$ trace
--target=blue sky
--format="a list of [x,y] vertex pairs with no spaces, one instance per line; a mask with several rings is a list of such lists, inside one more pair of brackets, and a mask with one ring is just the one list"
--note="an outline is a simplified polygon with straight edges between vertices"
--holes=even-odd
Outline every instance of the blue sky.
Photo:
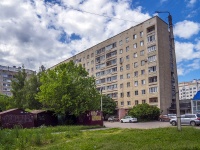
[[[0,65],[9,66],[20,66],[23,64],[29,69],[38,70],[39,66],[43,65],[48,68],[82,51],[139,23],[155,15],[157,15],[167,22],[167,14],[155,14],[155,11],[169,11],[173,18],[175,41],[178,69],[178,75],[179,82],[190,81],[194,79],[200,79],[200,0],[118,0],[0,0]],[[108,16],[112,17],[108,18],[95,15],[88,13],[93,13]],[[76,9],[86,11],[87,13],[75,10]],[[113,18],[119,18],[125,20],[113,19]]]

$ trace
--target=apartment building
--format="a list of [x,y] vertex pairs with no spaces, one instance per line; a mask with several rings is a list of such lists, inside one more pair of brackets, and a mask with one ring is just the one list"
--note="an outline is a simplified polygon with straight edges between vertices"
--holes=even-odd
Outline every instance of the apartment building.
[[[11,81],[18,72],[22,70],[21,67],[18,67],[18,68],[15,66],[11,67],[7,66],[4,66],[0,65],[0,94],[6,95],[8,96],[12,96],[11,89]],[[31,70],[25,69],[25,71],[27,74],[27,76],[31,76],[30,75],[35,73],[36,72]]]
[[172,43],[170,46],[170,34],[168,30],[168,24],[157,16],[155,16],[112,37],[58,64],[52,67],[52,68],[62,63],[72,60],[77,64],[82,64],[84,68],[88,71],[89,75],[95,77],[97,88],[100,92],[101,88],[103,93],[109,96],[116,102],[119,117],[122,117],[126,114],[127,110],[138,104],[147,103],[159,107],[164,113],[168,113],[168,109],[175,100],[175,86],[177,82],[176,71],[175,55],[172,49]]
[[200,91],[200,79],[195,79],[192,81],[186,82],[182,82],[178,84],[179,88],[179,98],[180,100],[193,99],[193,98],[198,91]]

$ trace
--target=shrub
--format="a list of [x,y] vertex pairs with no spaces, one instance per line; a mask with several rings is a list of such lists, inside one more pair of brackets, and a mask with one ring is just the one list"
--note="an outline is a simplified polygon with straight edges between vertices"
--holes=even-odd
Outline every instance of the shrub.
[[158,107],[149,105],[150,104],[144,103],[146,104],[140,104],[135,106],[130,110],[129,111],[129,115],[136,117],[139,121],[144,121],[157,120],[160,114],[160,109]]

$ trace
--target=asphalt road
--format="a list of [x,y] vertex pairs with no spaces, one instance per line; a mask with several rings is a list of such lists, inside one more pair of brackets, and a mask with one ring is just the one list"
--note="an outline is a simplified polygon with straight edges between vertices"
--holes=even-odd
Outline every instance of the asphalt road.
[[151,122],[142,122],[132,123],[128,123],[112,122],[104,121],[104,123],[105,127],[110,128],[130,128],[145,129],[159,128],[166,127],[171,127],[172,125],[168,122],[161,122],[157,121]]

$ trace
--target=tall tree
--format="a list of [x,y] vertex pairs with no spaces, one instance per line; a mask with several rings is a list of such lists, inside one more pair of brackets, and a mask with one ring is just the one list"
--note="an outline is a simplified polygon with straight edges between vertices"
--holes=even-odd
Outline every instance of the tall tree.
[[11,85],[12,87],[12,91],[11,89],[13,96],[13,101],[14,107],[21,108],[23,108],[24,104],[25,96],[24,88],[27,75],[25,71],[24,67],[21,68],[23,69],[19,71],[12,81]]
[[116,104],[114,100],[106,95],[102,95],[102,107],[104,119],[106,116],[113,115],[114,113],[116,108]]
[[33,74],[29,79],[25,81],[24,90],[23,89],[24,93],[24,102],[23,107],[25,108],[34,109],[38,109],[42,108],[42,104],[36,99],[36,95],[39,91],[39,88],[41,84],[39,80],[39,75],[37,74],[38,75]]
[[92,77],[88,77],[88,73],[85,70],[81,65],[78,66],[73,63],[73,61],[57,66],[56,68],[51,70],[47,70],[43,75],[42,73],[40,80],[42,84],[40,87],[40,92],[36,95],[39,100],[43,105],[45,107],[54,111],[58,114],[63,114],[61,115],[69,114],[73,115],[78,116],[88,110],[95,110],[99,108],[100,102],[100,96],[97,90],[96,91],[95,79]]

